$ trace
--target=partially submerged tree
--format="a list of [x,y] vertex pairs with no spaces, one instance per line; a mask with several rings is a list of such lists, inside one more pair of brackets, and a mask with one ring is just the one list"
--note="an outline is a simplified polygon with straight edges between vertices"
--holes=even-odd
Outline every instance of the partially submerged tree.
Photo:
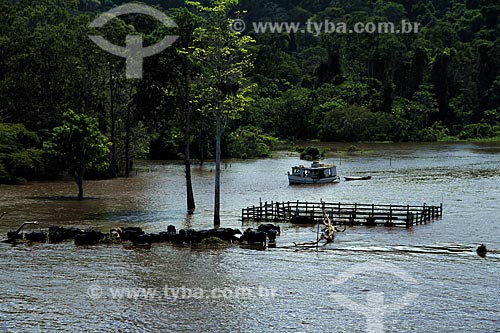
[[193,92],[192,94],[193,78],[199,74],[198,65],[189,50],[193,48],[193,42],[194,40],[193,33],[195,29],[201,22],[201,18],[191,12],[185,8],[180,8],[175,12],[175,20],[179,27],[179,32],[180,36],[177,42],[179,46],[176,50],[176,56],[175,60],[177,63],[176,79],[175,81],[179,99],[179,103],[182,116],[181,117],[184,129],[184,156],[186,187],[186,196],[187,210],[189,214],[193,213],[196,207],[192,185],[191,172],[191,152],[190,150],[191,140]]
[[158,108],[162,117],[172,116],[172,124],[177,130],[174,136],[175,145],[179,145],[179,149],[174,147],[176,155],[184,159],[186,186],[186,201],[188,214],[193,213],[196,207],[192,185],[191,172],[191,159],[192,129],[196,129],[196,119],[193,119],[195,109],[194,104],[193,82],[199,74],[199,66],[191,51],[195,46],[194,30],[201,24],[203,18],[183,7],[172,9],[169,14],[177,25],[175,30],[160,24],[150,37],[156,39],[174,32],[178,37],[173,46],[151,60],[156,61],[155,66],[151,66],[151,73],[146,75],[146,80],[153,82],[147,84],[147,89],[160,91],[158,98],[161,102]]
[[62,125],[53,129],[52,137],[44,145],[47,151],[57,157],[74,178],[78,186],[78,199],[83,199],[83,179],[86,172],[89,168],[94,168],[100,170],[106,169],[109,165],[107,156],[109,152],[110,144],[107,137],[101,133],[98,127],[98,123],[96,119],[86,115],[76,113],[72,110],[69,110],[63,114],[63,120]]
[[245,73],[253,66],[251,54],[247,47],[254,41],[250,36],[244,36],[231,30],[228,14],[232,6],[237,4],[239,0],[212,0],[209,7],[205,6],[198,2],[186,2],[196,8],[206,20],[203,25],[195,30],[194,34],[197,46],[192,53],[199,63],[202,71],[197,83],[197,99],[203,101],[203,111],[212,113],[216,120],[216,159],[215,182],[214,215],[214,227],[220,227],[220,166],[222,125],[223,119],[240,112],[249,100],[248,94],[251,87],[245,79]]

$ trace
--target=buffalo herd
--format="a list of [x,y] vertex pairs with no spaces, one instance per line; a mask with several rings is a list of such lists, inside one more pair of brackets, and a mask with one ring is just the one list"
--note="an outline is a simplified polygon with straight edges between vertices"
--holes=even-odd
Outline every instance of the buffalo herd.
[[239,229],[228,228],[210,229],[205,230],[183,229],[177,231],[175,226],[169,225],[166,231],[155,233],[148,233],[138,227],[125,227],[113,228],[107,233],[94,230],[88,230],[72,227],[50,226],[47,232],[41,231],[37,231],[22,233],[10,232],[6,234],[11,243],[21,242],[56,243],[73,240],[76,245],[89,245],[119,243],[130,243],[136,246],[157,243],[188,244],[187,245],[208,243],[207,241],[211,239],[217,239],[230,244],[242,244],[266,246],[266,244],[272,245],[276,243],[276,238],[280,233],[280,227],[272,224],[261,224],[257,229],[249,228],[242,233]]

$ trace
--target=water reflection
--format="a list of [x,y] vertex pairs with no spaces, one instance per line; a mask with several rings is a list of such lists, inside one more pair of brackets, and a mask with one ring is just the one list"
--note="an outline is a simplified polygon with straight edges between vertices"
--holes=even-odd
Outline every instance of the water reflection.
[[192,224],[192,220],[193,214],[191,213],[187,213],[189,214],[186,214],[184,222],[182,227],[187,230],[188,229],[193,229]]

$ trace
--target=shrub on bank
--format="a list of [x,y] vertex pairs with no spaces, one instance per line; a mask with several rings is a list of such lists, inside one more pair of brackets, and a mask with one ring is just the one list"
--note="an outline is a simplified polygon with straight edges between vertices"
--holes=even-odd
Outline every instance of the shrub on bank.
[[476,124],[472,124],[466,125],[458,135],[458,138],[464,140],[469,139],[486,138],[490,138],[500,136],[500,125],[495,125],[493,126],[488,124],[482,123],[478,123]]
[[270,157],[272,148],[278,141],[278,139],[266,134],[260,129],[251,125],[238,128],[237,130],[229,134],[226,155],[229,157],[244,158],[265,157]]
[[310,160],[315,160],[320,159],[323,155],[319,150],[318,148],[309,146],[304,149],[304,150],[300,152],[300,157],[301,159]]

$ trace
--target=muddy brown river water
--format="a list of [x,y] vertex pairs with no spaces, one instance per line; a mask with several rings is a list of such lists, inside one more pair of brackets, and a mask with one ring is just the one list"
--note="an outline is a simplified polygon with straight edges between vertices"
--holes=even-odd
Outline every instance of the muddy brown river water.
[[[287,200],[407,204],[444,204],[442,220],[408,229],[351,227],[337,235],[334,243],[319,249],[297,250],[292,243],[316,240],[316,226],[300,227],[284,224],[276,247],[261,251],[237,246],[217,249],[206,249],[160,244],[147,248],[128,248],[117,245],[75,247],[72,243],[24,245],[0,244],[0,332],[417,332],[500,332],[500,253],[491,253],[482,259],[474,250],[482,242],[490,249],[500,249],[500,143],[434,143],[430,144],[379,144],[357,145],[366,149],[364,153],[329,157],[324,162],[335,162],[340,176],[371,175],[373,180],[313,186],[288,186],[286,172],[291,166],[300,163],[296,154],[280,152],[272,159],[244,161],[228,161],[227,168],[222,170],[222,226],[243,228],[257,224],[240,225],[241,208],[263,201]],[[185,213],[183,166],[177,163],[141,163],[141,172],[130,178],[85,182],[86,200],[78,201],[68,198],[77,192],[73,182],[35,182],[17,186],[0,185],[0,211],[10,212],[0,220],[0,234],[16,228],[23,222],[38,220],[40,228],[56,225],[92,227],[105,231],[114,226],[139,226],[150,232],[164,231],[169,223],[179,228],[208,228],[212,225],[213,176],[211,163],[193,169],[193,181],[197,206],[196,213],[188,218]]]

